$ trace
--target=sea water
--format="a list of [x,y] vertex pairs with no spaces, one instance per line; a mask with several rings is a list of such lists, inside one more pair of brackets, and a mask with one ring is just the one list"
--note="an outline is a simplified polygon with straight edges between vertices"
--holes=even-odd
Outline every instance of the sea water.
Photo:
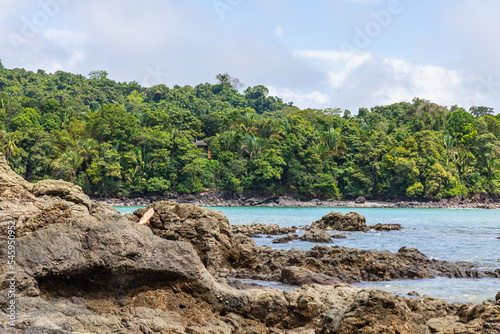
[[[369,250],[388,250],[394,253],[404,246],[418,249],[430,258],[455,262],[462,261],[473,263],[482,269],[493,270],[500,268],[500,210],[454,209],[365,208],[279,208],[257,207],[211,207],[224,213],[231,224],[274,223],[280,226],[302,226],[310,224],[333,210],[344,213],[355,211],[365,216],[368,225],[379,223],[401,224],[404,229],[397,231],[381,232],[375,231],[365,232],[344,232],[348,239],[333,239],[333,245]],[[399,294],[406,294],[413,291],[450,301],[479,303],[487,299],[492,299],[500,289],[500,279],[460,279],[436,278],[419,280],[397,280],[386,282],[364,282],[356,285],[366,287],[373,287]],[[254,238],[257,245],[283,249],[309,250],[317,244],[298,240],[284,244],[272,244],[274,236],[268,237],[263,235],[259,238]],[[117,207],[122,213],[133,212],[138,207]]]

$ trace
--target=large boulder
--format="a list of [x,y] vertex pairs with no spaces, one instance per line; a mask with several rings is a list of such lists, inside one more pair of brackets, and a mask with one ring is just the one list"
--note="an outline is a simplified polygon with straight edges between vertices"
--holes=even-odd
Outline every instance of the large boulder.
[[242,235],[238,237],[239,242],[236,241],[227,217],[219,211],[203,208],[188,204],[179,204],[175,202],[167,202],[161,201],[151,205],[146,209],[140,209],[133,213],[140,218],[149,208],[154,208],[154,214],[150,220],[150,227],[154,234],[169,240],[184,241],[191,242],[207,269],[215,274],[223,268],[235,265],[251,265],[256,263],[256,246],[252,239]]
[[358,213],[354,212],[350,212],[344,215],[344,214],[337,212],[333,211],[328,214],[322,217],[321,219],[316,221],[311,224],[311,229],[318,229],[340,231],[365,231],[367,227],[365,217]]

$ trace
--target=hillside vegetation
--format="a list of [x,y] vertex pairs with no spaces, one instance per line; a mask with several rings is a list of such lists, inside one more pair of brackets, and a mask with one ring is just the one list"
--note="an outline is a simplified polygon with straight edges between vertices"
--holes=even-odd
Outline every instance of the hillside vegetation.
[[[359,110],[356,115],[337,109],[299,109],[277,97],[269,96],[269,90],[263,86],[248,87],[243,91],[238,80],[227,74],[218,74],[216,83],[170,88],[164,85],[141,87],[137,82],[121,83],[108,79],[105,71],[93,71],[87,77],[60,71],[50,75],[41,70],[36,73],[20,69],[6,69],[0,64],[0,146],[13,170],[30,181],[52,178],[61,178],[79,184],[87,194],[97,196],[134,196],[159,195],[170,192],[194,193],[209,189],[266,194],[292,194],[307,198],[313,197],[339,199],[360,196],[371,198],[418,198],[435,199],[482,194],[498,197],[500,193],[500,116],[487,107],[474,107],[467,111],[458,106],[447,108],[416,97],[411,104],[405,102]],[[209,143],[210,159],[194,143],[197,139]]]

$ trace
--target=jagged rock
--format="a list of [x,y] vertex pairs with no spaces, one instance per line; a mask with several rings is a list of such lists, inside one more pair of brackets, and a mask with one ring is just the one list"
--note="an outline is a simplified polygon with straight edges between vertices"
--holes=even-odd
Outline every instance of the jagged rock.
[[305,241],[319,243],[332,243],[331,236],[330,234],[323,230],[317,229],[309,229],[301,238],[300,236],[300,240]]
[[279,280],[282,269],[288,266],[298,266],[329,275],[342,282],[372,281],[403,279],[432,278],[438,276],[465,278],[500,277],[500,271],[481,271],[473,264],[464,262],[452,263],[429,258],[414,248],[403,247],[396,253],[385,251],[352,249],[341,246],[333,246],[319,245],[307,251],[299,250],[278,250],[268,247],[259,249],[257,256],[260,262],[255,268],[234,268],[236,277],[270,280]]
[[11,191],[13,190],[8,188],[20,188],[31,192],[33,185],[25,180],[20,176],[13,171],[8,164],[4,154],[0,152],[0,193],[2,194],[1,198],[5,196],[4,192],[8,190]]
[[234,234],[239,233],[249,235],[260,234],[275,235],[279,235],[293,233],[297,232],[297,227],[280,227],[276,224],[272,224],[268,225],[261,223],[253,223],[249,225],[242,224],[236,225],[231,225]]
[[299,239],[299,236],[295,234],[290,233],[286,235],[286,236],[274,239],[273,242],[274,243],[288,243]]
[[28,219],[28,221],[22,227],[17,229],[17,237],[22,236],[27,233],[32,232],[48,225],[52,224],[56,224],[68,222],[71,217],[71,212],[68,206],[64,203],[56,203],[45,208],[40,212]]
[[355,212],[350,212],[345,215],[338,212],[333,211],[324,216],[320,219],[312,223],[310,228],[313,229],[333,230],[340,231],[365,231],[367,227],[365,217]]
[[356,198],[355,203],[358,204],[362,204],[366,203],[366,199],[364,197],[360,196]]
[[297,267],[293,266],[289,266],[282,269],[280,280],[280,282],[287,284],[300,286],[308,284],[308,285],[313,284],[328,285],[332,285],[340,283],[330,276],[312,271],[305,268]]
[[[249,245],[255,245],[250,238],[246,239],[242,236],[237,237],[241,242],[236,242],[230,225],[226,216],[218,211],[198,207],[188,204],[180,204],[173,202],[157,202],[144,209],[135,210],[134,214],[138,217],[141,217],[147,209],[153,208],[155,212],[150,221],[150,226],[154,234],[166,239],[191,242],[207,269],[213,273],[217,272],[222,268],[234,265],[246,265],[256,263],[256,257],[251,255]],[[242,245],[246,245],[246,250],[242,250]]]
[[90,210],[92,205],[92,203],[89,197],[83,193],[82,189],[78,186],[68,182],[61,180],[43,180],[34,184],[32,191],[33,194],[38,197],[46,196],[53,197],[58,197],[61,199],[77,204],[82,204]]
[[376,223],[378,224],[368,226],[366,229],[366,231],[371,230],[384,231],[401,230],[402,228],[401,224],[388,224]]

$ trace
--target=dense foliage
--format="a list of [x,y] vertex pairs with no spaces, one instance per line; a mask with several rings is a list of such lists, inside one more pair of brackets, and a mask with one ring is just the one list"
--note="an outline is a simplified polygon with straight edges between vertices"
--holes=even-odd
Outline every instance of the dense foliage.
[[[472,107],[469,112],[455,105],[449,109],[421,99],[359,110],[357,115],[337,109],[315,110],[301,110],[269,94],[268,88],[261,86],[250,87],[240,93],[240,82],[226,73],[216,76],[217,83],[170,88],[162,85],[146,88],[135,82],[121,83],[109,80],[105,71],[93,71],[86,77],[60,71],[50,75],[41,70],[35,73],[21,69],[6,69],[0,64],[0,139],[1,148],[13,169],[28,180],[33,181],[48,178],[60,178],[77,183],[89,194],[100,196],[137,196],[162,194],[173,191],[191,193],[212,189],[269,194],[295,194],[303,197],[342,198],[362,195],[373,198],[417,198],[438,199],[455,196],[473,196],[479,193],[500,196],[500,166],[499,161],[500,117],[487,107]],[[201,139],[209,143],[210,160],[193,142]]]

